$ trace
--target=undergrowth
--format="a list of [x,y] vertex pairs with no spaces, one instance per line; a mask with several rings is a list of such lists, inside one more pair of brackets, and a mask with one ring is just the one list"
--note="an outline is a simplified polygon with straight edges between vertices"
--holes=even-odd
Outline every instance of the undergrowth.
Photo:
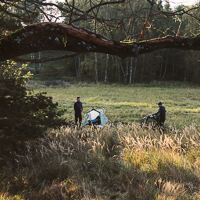
[[172,127],[165,130],[165,134],[160,134],[159,130],[152,130],[151,127],[145,129],[133,124],[124,125],[119,123],[117,126],[110,124],[101,129],[90,127],[80,129],[69,127],[61,127],[60,129],[47,131],[45,137],[25,144],[24,149],[21,153],[17,153],[13,152],[13,160],[7,159],[7,165],[2,168],[0,176],[1,199],[38,199],[42,200],[59,199],[165,199],[199,199],[200,195],[200,132],[199,127],[194,124],[177,129]]

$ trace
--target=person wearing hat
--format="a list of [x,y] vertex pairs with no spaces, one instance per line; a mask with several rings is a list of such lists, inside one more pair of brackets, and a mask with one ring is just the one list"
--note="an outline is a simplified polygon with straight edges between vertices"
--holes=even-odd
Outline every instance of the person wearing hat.
[[158,102],[158,104],[159,110],[155,113],[153,114],[149,114],[151,115],[149,116],[154,115],[158,116],[158,124],[161,128],[162,130],[164,128],[165,116],[166,111],[165,108],[162,104],[162,102]]

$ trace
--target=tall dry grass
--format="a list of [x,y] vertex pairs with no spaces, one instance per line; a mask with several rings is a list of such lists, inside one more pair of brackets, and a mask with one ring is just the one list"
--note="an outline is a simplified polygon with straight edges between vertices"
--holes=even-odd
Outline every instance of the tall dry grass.
[[151,127],[144,129],[133,124],[124,125],[119,123],[117,126],[110,124],[101,129],[96,129],[92,127],[80,129],[69,127],[63,127],[58,130],[50,130],[46,133],[45,137],[34,142],[30,142],[26,143],[24,150],[21,154],[14,154],[15,162],[10,163],[1,170],[1,198],[5,197],[9,199],[19,198],[24,199],[131,199],[200,199],[200,132],[198,126],[193,124],[189,126],[178,129],[172,127],[166,130],[162,136],[158,130],[152,130]]

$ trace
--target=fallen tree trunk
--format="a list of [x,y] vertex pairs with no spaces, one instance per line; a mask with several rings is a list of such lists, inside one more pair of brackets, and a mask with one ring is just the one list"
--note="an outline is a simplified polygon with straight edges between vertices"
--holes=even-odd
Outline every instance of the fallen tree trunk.
[[151,40],[142,41],[138,42],[118,42],[109,40],[98,34],[94,34],[94,33],[81,28],[75,27],[76,26],[60,23],[37,23],[22,28],[10,35],[5,37],[0,40],[0,61],[16,58],[16,57],[35,52],[50,50],[57,50],[73,52],[79,53],[96,52],[119,56],[123,59],[127,57],[136,57],[140,54],[148,53],[158,49],[167,48],[174,48],[186,50],[200,50],[200,34],[194,37],[188,38],[172,37],[158,38]]

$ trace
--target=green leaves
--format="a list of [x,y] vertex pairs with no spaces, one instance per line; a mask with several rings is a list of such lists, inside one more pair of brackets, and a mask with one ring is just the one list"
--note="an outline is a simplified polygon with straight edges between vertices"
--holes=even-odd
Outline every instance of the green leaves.
[[7,138],[9,140],[27,140],[31,138],[36,138],[40,136],[44,130],[50,127],[53,128],[65,124],[65,121],[59,117],[64,113],[64,110],[58,112],[57,108],[58,104],[53,102],[51,97],[47,97],[45,93],[32,94],[34,92],[29,91],[25,88],[24,83],[30,79],[32,75],[30,72],[25,72],[26,66],[17,67],[15,62],[6,62],[0,69],[0,105],[1,103],[0,112],[0,138],[3,139]]

